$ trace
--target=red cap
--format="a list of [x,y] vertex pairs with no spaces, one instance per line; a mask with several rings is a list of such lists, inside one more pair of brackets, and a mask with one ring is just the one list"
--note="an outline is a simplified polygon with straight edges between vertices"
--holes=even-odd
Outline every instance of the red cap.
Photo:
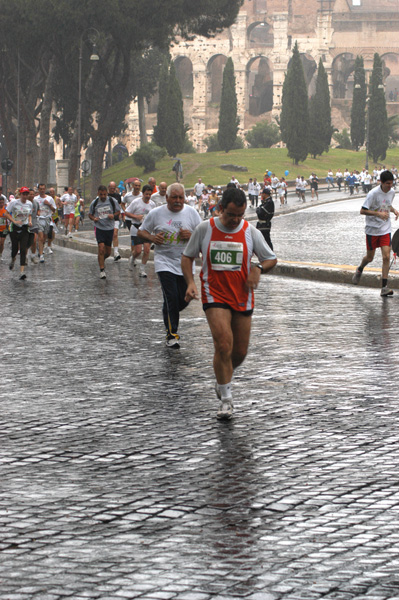
[[30,192],[28,191],[30,191],[28,187],[24,186],[20,188],[20,194],[25,193],[23,192],[28,193]]

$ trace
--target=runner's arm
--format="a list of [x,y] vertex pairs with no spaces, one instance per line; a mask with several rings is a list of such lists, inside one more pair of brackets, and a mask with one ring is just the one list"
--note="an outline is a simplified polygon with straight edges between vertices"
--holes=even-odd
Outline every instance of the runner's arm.
[[181,258],[181,266],[184,278],[187,284],[187,288],[185,296],[185,301],[189,303],[192,299],[199,299],[198,291],[194,281],[193,272],[193,267],[194,257],[190,257],[183,254]]

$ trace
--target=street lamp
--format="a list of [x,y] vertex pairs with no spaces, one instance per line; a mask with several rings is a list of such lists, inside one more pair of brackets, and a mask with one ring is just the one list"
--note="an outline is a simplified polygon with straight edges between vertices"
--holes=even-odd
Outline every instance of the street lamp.
[[83,49],[83,38],[85,33],[89,33],[88,37],[92,45],[92,53],[89,60],[94,62],[99,60],[99,56],[97,53],[96,41],[100,35],[97,29],[91,28],[82,33],[80,40],[79,61],[78,97],[78,130],[77,149],[78,163],[77,168],[78,172],[77,175],[78,187],[80,187],[81,157],[81,138],[82,100],[82,71]]

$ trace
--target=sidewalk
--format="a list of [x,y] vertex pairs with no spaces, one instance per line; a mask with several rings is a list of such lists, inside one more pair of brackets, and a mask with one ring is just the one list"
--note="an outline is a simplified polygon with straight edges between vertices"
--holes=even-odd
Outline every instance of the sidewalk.
[[[273,274],[295,278],[344,284],[351,284],[353,275],[356,267],[352,265],[336,265],[318,262],[316,252],[314,261],[289,261],[280,256],[278,264],[273,270]],[[319,200],[311,200],[311,191],[307,192],[305,203],[299,201],[294,191],[288,193],[287,205],[280,206],[279,199],[275,200],[275,219],[280,216],[298,212],[310,207],[357,198],[364,198],[365,194],[361,192],[352,196],[343,191],[339,192],[335,189],[329,191],[325,190],[319,190]],[[55,240],[56,245],[75,250],[97,254],[97,244],[92,229],[75,233],[72,239],[65,238],[62,234],[58,234]],[[367,267],[364,272],[361,282],[361,287],[380,287],[381,267]],[[119,231],[119,251],[123,259],[128,259],[130,255],[130,236],[127,228]],[[390,288],[399,289],[399,274],[390,271],[389,282]],[[255,209],[249,205],[247,209],[246,219],[251,222],[257,221]],[[153,251],[151,251],[150,260],[153,260]]]

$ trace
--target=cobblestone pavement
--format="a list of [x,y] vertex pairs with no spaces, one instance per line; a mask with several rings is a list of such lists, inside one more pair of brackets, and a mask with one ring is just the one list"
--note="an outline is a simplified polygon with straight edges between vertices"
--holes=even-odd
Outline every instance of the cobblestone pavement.
[[95,256],[58,249],[44,264],[28,268],[28,281],[22,282],[0,262],[2,321],[2,376],[0,448],[0,599],[5,600],[101,599],[190,600],[314,600],[399,600],[399,417],[397,373],[399,359],[397,329],[399,306],[397,297],[382,300],[376,290],[265,276],[258,291],[250,353],[234,382],[236,416],[230,424],[215,421],[211,339],[199,303],[190,305],[182,316],[182,350],[172,352],[163,346],[160,289],[150,265],[147,281],[128,271],[126,260],[107,265],[108,280],[100,280]]

